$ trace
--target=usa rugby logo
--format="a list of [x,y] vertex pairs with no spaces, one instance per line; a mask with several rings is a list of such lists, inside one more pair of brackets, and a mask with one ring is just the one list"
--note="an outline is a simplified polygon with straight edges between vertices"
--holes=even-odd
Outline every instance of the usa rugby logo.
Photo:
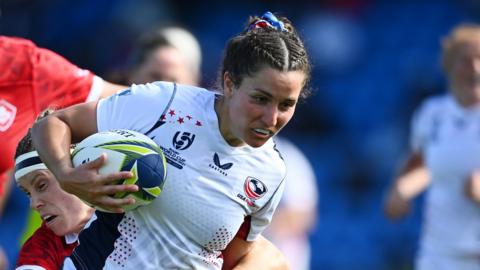
[[15,106],[3,99],[0,99],[0,132],[6,131],[12,124],[16,116],[17,109]]
[[264,183],[257,179],[250,176],[246,178],[244,185],[244,191],[248,198],[254,201],[260,198],[267,192],[267,188]]

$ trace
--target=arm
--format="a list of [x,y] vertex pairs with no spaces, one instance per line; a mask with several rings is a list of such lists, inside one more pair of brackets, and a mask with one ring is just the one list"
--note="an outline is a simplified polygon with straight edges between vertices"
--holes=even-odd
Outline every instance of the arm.
[[474,172],[470,177],[465,184],[465,195],[480,206],[480,172]]
[[109,81],[104,81],[102,89],[100,96],[100,98],[105,98],[110,96],[121,90],[128,88],[127,86],[120,85],[108,82]]
[[73,168],[70,157],[70,145],[72,141],[77,142],[97,131],[96,111],[97,101],[77,105],[56,112],[35,123],[32,128],[32,136],[33,142],[42,159],[58,180],[64,190],[77,196],[83,200],[95,205],[117,212],[122,212],[120,206],[134,202],[130,199],[115,199],[108,195],[123,191],[128,192],[133,191],[137,191],[138,187],[134,185],[107,185],[110,183],[123,178],[127,178],[131,177],[131,172],[122,172],[106,175],[102,175],[98,174],[98,169],[106,162],[106,156],[104,155],[89,163]]
[[276,270],[289,269],[288,263],[281,252],[270,242],[261,235],[258,239],[252,242],[248,242],[238,237],[234,238],[223,252],[224,262],[222,269],[244,270],[253,269],[267,269]]
[[299,236],[303,236],[307,237],[308,233],[314,225],[317,217],[316,213],[316,209],[305,209],[303,210],[287,206],[283,206],[278,208],[273,218],[271,223],[267,229],[268,233],[269,240],[271,234],[276,240],[279,239]]
[[4,270],[8,269],[8,264],[9,266],[7,258],[1,246],[0,247],[0,270]]
[[410,206],[410,201],[412,200],[427,188],[430,183],[430,176],[428,171],[424,164],[422,154],[419,152],[415,152],[410,156],[400,174],[396,179],[390,188],[385,201],[384,210],[386,216],[393,220],[399,219],[408,214]]

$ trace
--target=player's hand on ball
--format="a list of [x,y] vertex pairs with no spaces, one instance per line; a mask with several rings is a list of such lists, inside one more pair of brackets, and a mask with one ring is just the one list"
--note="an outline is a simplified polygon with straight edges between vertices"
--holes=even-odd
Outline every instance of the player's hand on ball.
[[95,205],[107,209],[112,212],[120,213],[125,211],[120,207],[135,203],[135,200],[131,198],[114,198],[112,195],[118,192],[134,192],[138,191],[138,186],[129,184],[122,185],[112,184],[118,182],[119,180],[132,177],[132,173],[128,171],[124,172],[116,172],[108,174],[100,174],[99,169],[106,163],[107,159],[106,154],[102,154],[96,159],[73,168],[64,173],[59,181],[64,190],[75,195],[90,205]]

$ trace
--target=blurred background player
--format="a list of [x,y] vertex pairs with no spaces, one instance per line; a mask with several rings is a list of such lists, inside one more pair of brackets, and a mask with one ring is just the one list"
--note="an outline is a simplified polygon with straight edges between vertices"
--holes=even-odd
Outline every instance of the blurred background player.
[[317,218],[317,210],[318,194],[315,173],[308,159],[292,141],[286,139],[281,136],[277,136],[275,140],[276,145],[285,161],[287,169],[286,184],[283,196],[270,225],[266,229],[265,234],[266,238],[270,240],[283,252],[293,269],[300,270],[305,270],[310,269],[311,251],[309,239],[309,234],[315,225]]
[[174,81],[182,84],[195,85],[199,85],[201,77],[200,73],[201,69],[202,56],[200,45],[194,36],[184,28],[171,26],[160,28],[149,34],[144,35],[138,43],[133,55],[132,64],[129,79],[129,83],[144,83],[156,81],[160,79],[164,81]]
[[425,270],[458,269],[467,270],[480,269],[480,118],[480,25],[460,25],[452,30],[450,34],[443,40],[443,67],[449,83],[449,93],[443,96],[430,98],[422,104],[413,118],[411,136],[412,152],[403,169],[393,184],[387,197],[385,207],[386,215],[392,219],[399,219],[409,212],[411,200],[428,188],[425,204],[422,235],[415,269]]
[[157,81],[169,81],[192,85],[199,85],[201,78],[201,65],[202,57],[201,48],[196,38],[187,29],[177,26],[166,26],[162,27],[158,27],[142,35],[134,45],[129,57],[128,66],[122,70],[113,71],[109,78],[115,82],[129,85],[133,83],[140,84]]
[[[280,136],[276,136],[275,141],[285,161],[287,168],[286,186],[282,199],[270,224],[265,231],[265,236],[270,240],[283,252],[293,269],[309,269],[311,251],[308,236],[315,223],[318,197],[315,174],[309,161],[299,148],[290,141]],[[197,40],[188,30],[180,27],[166,27],[157,29],[142,36],[134,48],[131,58],[131,64],[129,82],[139,84],[155,81],[174,81],[181,84],[190,84],[199,85],[200,81],[201,58],[201,49]]]
[[69,62],[65,59],[52,51],[38,47],[29,40],[13,37],[0,36],[0,87],[0,146],[2,153],[0,160],[0,213],[7,198],[9,205],[0,217],[0,246],[4,246],[9,261],[15,261],[18,248],[17,244],[25,222],[28,205],[23,195],[18,195],[17,189],[12,189],[13,193],[9,196],[11,182],[10,178],[14,163],[14,154],[16,146],[41,111],[48,107],[55,107],[59,108],[108,96],[123,88],[105,81],[87,70],[81,69]]

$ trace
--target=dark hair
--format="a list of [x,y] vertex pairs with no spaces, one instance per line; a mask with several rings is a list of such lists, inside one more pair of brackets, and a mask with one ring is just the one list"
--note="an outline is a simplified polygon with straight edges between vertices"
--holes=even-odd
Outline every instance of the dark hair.
[[[19,156],[26,153],[30,152],[35,151],[35,148],[32,141],[31,134],[31,129],[29,128],[26,135],[21,139],[17,146],[15,154],[15,159]],[[45,110],[40,113],[36,120],[37,121],[41,119],[54,112],[54,110],[50,108]]]
[[283,22],[284,26],[287,31],[282,31],[271,27],[248,29],[254,24],[263,18],[256,17],[250,17],[244,31],[229,40],[226,46],[218,80],[220,84],[220,89],[223,89],[224,80],[223,75],[228,72],[232,81],[237,88],[240,84],[245,76],[251,76],[256,72],[266,65],[280,71],[303,71],[306,77],[300,97],[304,99],[310,95],[311,91],[306,86],[310,79],[311,68],[307,52],[304,45],[290,21],[285,17],[277,17],[279,21]]
[[132,54],[131,60],[131,65],[135,67],[140,65],[144,63],[147,58],[154,51],[158,48],[165,47],[174,47],[161,32],[157,31],[152,31],[141,36]]

